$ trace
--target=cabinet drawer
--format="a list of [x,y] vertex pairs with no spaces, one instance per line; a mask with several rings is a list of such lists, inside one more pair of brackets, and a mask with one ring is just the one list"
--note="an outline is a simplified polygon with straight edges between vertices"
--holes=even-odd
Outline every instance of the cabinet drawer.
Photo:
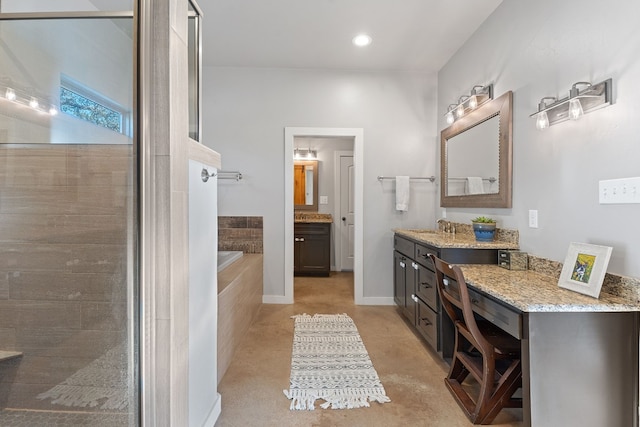
[[294,226],[294,233],[297,234],[316,235],[320,235],[329,234],[331,223],[320,223],[316,224],[310,223],[296,223]]
[[521,326],[522,318],[521,313],[515,311],[469,288],[469,292],[474,312],[475,312],[518,339],[522,339]]
[[[522,313],[513,308],[510,308],[493,300],[489,297],[475,290],[468,287],[470,297],[473,311],[503,330],[518,339],[522,339]],[[447,277],[445,280],[445,285],[447,288],[447,292],[452,292],[459,295],[459,289],[457,281]]]
[[432,348],[437,351],[438,349],[438,341],[437,326],[438,318],[437,313],[430,309],[425,303],[418,299],[417,305],[416,326],[425,339]]
[[417,262],[428,268],[432,270],[434,269],[433,264],[429,258],[428,259],[428,254],[432,254],[437,257],[439,256],[438,250],[432,247],[420,244],[415,244],[415,258]]
[[411,258],[415,257],[414,256],[414,251],[415,243],[409,240],[395,234],[394,239],[394,249],[399,252]]
[[419,265],[416,289],[416,294],[435,311],[438,311],[437,302],[437,292],[435,274],[434,272],[423,266]]

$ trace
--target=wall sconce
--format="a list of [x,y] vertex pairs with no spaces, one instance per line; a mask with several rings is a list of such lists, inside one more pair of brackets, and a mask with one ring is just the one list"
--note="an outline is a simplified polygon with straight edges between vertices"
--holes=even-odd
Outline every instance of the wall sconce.
[[295,148],[294,151],[294,160],[299,160],[303,161],[308,160],[317,160],[317,151],[315,150],[307,149],[303,149]]
[[26,107],[41,113],[47,113],[52,116],[58,115],[58,108],[46,97],[36,95],[31,88],[23,88],[15,84],[8,78],[0,78],[0,99],[3,98],[7,101]]
[[[545,129],[554,124],[569,120],[577,120],[583,115],[594,110],[605,107],[612,104],[612,79],[608,79],[595,85],[588,82],[578,82],[573,84],[569,92],[568,96],[559,100],[554,97],[543,97],[538,105],[538,110],[529,116],[536,118],[536,128],[541,130]],[[545,103],[546,99],[552,101],[550,104]],[[581,91],[578,86],[585,86]]]
[[445,115],[446,122],[450,125],[456,120],[462,117],[469,112],[475,109],[489,100],[493,99],[493,85],[491,84],[485,86],[477,85],[472,88],[469,95],[464,95],[459,98],[456,104],[450,104],[447,109],[447,113]]

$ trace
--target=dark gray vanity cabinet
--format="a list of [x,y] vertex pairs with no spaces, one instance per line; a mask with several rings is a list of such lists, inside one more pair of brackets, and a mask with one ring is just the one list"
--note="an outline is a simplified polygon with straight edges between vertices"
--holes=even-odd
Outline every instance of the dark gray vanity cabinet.
[[294,275],[301,276],[330,276],[330,233],[331,223],[294,223]]
[[441,309],[436,287],[434,267],[428,257],[429,253],[452,263],[463,264],[497,264],[497,249],[451,248],[439,248],[396,234],[394,238],[394,300],[402,313],[423,337],[432,348],[442,355],[449,355],[453,346],[452,322]]

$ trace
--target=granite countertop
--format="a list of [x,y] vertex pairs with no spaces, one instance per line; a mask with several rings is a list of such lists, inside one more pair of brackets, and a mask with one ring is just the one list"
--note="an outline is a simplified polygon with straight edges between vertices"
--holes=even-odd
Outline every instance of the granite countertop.
[[435,230],[425,229],[394,229],[393,231],[398,234],[429,245],[438,248],[460,248],[483,249],[518,249],[519,245],[517,240],[504,240],[498,238],[491,242],[477,242],[473,234],[462,232],[453,234]]
[[524,312],[615,312],[640,311],[640,303],[639,299],[626,298],[601,291],[598,299],[559,287],[557,278],[529,270],[521,271],[514,271],[505,269],[496,265],[461,265],[466,282],[473,287]]
[[316,213],[294,212],[294,223],[332,223],[333,221],[331,214]]

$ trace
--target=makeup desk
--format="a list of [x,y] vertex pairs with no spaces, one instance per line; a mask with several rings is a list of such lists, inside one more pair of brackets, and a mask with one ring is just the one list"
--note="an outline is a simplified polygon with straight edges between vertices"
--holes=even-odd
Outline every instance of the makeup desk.
[[558,287],[556,279],[531,271],[510,271],[495,265],[460,265],[473,296],[474,311],[521,340],[523,369],[523,408],[524,424],[534,426],[638,426],[638,379],[639,319],[640,303],[602,292],[597,299]]

